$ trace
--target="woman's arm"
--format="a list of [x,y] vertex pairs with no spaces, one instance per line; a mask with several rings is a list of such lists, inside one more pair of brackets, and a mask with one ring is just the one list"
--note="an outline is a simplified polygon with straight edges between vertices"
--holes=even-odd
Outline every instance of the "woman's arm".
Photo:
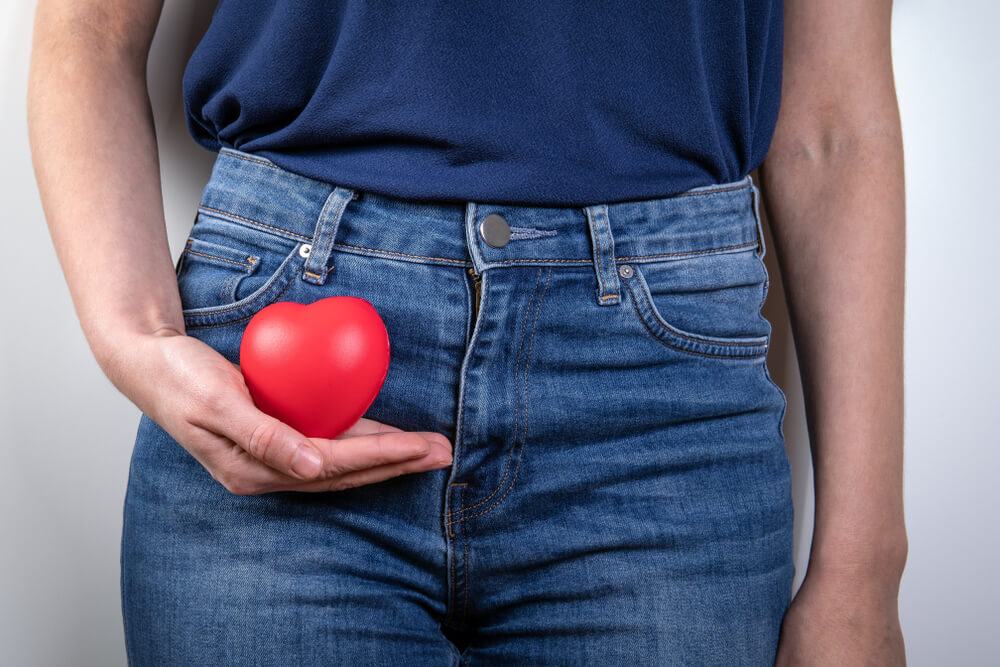
[[29,134],[35,171],[50,232],[86,338],[105,370],[115,371],[116,339],[124,333],[184,333],[180,302],[165,229],[156,139],[146,85],[146,59],[163,0],[132,0],[128,2],[61,2],[39,1],[35,18],[28,96]]
[[[351,444],[306,437],[255,408],[238,369],[213,349],[185,333],[176,277],[166,235],[155,132],[146,83],[146,60],[162,7],[162,0],[40,0],[35,17],[28,95],[29,135],[33,161],[47,222],[83,331],[99,365],[115,386],[184,446],[231,492],[245,494],[290,488],[307,492],[343,488],[433,467],[450,459],[450,444],[439,434],[414,434],[363,419],[347,435]],[[319,467],[300,466],[309,450],[317,452]]]
[[903,152],[890,49],[891,0],[785,0],[785,45],[781,111],[770,151],[760,170],[763,196],[783,279],[802,377],[815,477],[815,525],[807,576],[783,624],[779,664],[817,664],[816,656],[825,655],[823,664],[901,664],[905,661],[896,605],[899,583],[907,553],[902,494],[903,440],[903,325],[905,238]]

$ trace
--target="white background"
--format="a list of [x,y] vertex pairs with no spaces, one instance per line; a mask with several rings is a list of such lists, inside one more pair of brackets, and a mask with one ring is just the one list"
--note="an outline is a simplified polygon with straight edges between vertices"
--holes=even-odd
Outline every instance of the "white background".
[[[1000,443],[998,373],[997,256],[1000,240],[995,204],[1000,60],[995,53],[1000,5],[990,0],[948,3],[929,0],[899,0],[894,13],[894,54],[906,152],[908,227],[907,236],[905,501],[910,550],[899,601],[910,665],[994,665],[997,581],[994,577],[1000,534],[993,512],[1000,504]],[[83,337],[45,224],[32,172],[26,132],[25,96],[34,2],[1,3],[0,128],[3,239],[0,243],[0,282],[4,294],[0,331],[0,661],[4,665],[125,665],[119,593],[119,540],[129,458],[140,413],[104,378]],[[210,18],[212,2],[168,1],[154,41],[149,68],[171,246],[176,259],[188,231],[215,155],[197,146],[186,132],[179,86],[184,65]],[[812,525],[811,469],[799,380],[774,252],[767,253],[773,288],[765,312],[775,326],[769,367],[789,399],[785,429],[795,488],[797,588],[805,571]]]

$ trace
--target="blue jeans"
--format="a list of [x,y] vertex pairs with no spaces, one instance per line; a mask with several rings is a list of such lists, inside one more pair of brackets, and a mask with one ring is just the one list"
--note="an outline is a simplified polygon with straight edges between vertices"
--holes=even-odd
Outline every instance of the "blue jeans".
[[187,331],[235,363],[247,319],[274,301],[308,302],[334,295],[361,296],[377,307],[391,338],[391,362],[384,386],[365,416],[400,428],[441,432],[455,444],[452,466],[338,492],[232,495],[154,421],[142,415],[131,460],[122,535],[122,601],[129,662],[134,665],[504,664],[545,665],[772,665],[793,579],[790,468],[781,427],[787,401],[764,364],[772,328],[760,312],[769,288],[756,187],[749,178],[664,198],[572,208],[394,199],[302,177],[240,150],[221,150],[176,271]]

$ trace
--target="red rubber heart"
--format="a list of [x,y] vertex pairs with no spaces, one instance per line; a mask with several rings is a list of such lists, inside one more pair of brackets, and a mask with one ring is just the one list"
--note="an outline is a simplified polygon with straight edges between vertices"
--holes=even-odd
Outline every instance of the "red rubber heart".
[[253,400],[260,410],[281,420],[308,437],[335,438],[352,426],[364,415],[380,391],[388,371],[390,355],[389,339],[384,323],[373,306],[364,298],[336,295],[306,305],[293,302],[279,302],[269,305],[252,317],[245,330],[240,345],[240,367]]

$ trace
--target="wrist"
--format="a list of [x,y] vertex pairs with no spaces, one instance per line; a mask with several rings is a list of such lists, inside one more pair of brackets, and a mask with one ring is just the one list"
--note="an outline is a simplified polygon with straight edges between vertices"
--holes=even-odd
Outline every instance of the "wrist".
[[156,338],[186,335],[182,320],[179,325],[166,320],[161,320],[157,323],[130,321],[97,328],[85,329],[85,334],[95,359],[105,374],[117,388],[123,390],[121,379],[127,368],[141,360],[141,353],[137,355],[136,350]]
[[900,534],[833,544],[829,543],[814,546],[809,558],[808,571],[825,577],[854,582],[860,585],[869,585],[897,590],[907,559],[908,545],[904,530]]

